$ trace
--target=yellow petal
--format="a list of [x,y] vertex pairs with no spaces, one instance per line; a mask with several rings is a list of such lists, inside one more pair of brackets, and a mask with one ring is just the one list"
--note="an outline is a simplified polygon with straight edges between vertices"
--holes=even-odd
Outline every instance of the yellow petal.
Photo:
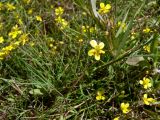
[[149,87],[146,85],[144,85],[144,88],[147,89]]
[[129,103],[126,103],[125,107],[128,108],[129,107]]
[[119,120],[119,117],[117,117],[112,120]]
[[149,103],[150,102],[154,102],[155,100],[152,98],[148,98]]
[[148,87],[151,87],[153,85],[150,83],[148,83]]
[[101,99],[104,100],[105,100],[105,96],[101,96]]
[[144,93],[143,98],[147,98],[147,94],[145,94]]
[[105,6],[105,4],[104,3],[100,3],[100,8],[104,8]]
[[102,49],[104,48],[104,43],[102,42],[99,43],[99,48]]
[[102,50],[99,51],[101,52],[98,52],[104,54],[106,52]]
[[96,60],[100,60],[100,54],[95,54],[95,58]]
[[144,104],[149,105],[149,104],[148,100],[144,100]]
[[104,7],[109,10],[110,8],[111,10],[111,5],[109,4],[108,4]]
[[121,103],[121,108],[122,110],[125,106],[125,104],[123,103]]
[[90,44],[94,49],[97,45],[97,42],[95,40],[92,40],[91,39]]
[[141,80],[138,82],[141,84],[143,84],[143,81]]
[[95,49],[91,49],[90,51],[89,49],[88,55],[91,56],[95,55],[95,51],[96,53]]
[[96,100],[101,100],[101,96],[96,96]]

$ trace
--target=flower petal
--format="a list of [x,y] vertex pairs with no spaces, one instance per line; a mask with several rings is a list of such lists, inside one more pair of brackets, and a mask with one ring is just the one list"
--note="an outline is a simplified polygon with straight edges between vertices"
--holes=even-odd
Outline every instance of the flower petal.
[[141,80],[138,82],[141,84],[143,84],[143,81]]
[[128,108],[129,107],[129,103],[126,103],[125,107]]
[[156,101],[152,98],[148,98],[148,101],[152,103],[152,102]]
[[148,83],[148,87],[151,87],[153,85],[150,83]]
[[98,46],[99,46],[100,49],[103,49],[104,47],[104,43],[102,42],[100,42]]
[[109,4],[108,4],[104,7],[109,10],[110,8],[111,10],[111,5]]
[[144,85],[144,88],[147,89],[149,87],[146,85]]
[[92,49],[88,51],[88,55],[91,56],[95,55],[95,51],[96,53],[95,49]]
[[95,54],[95,58],[96,60],[100,60],[100,54]]
[[105,4],[104,3],[100,3],[100,8],[104,8],[105,6]]
[[126,106],[125,105],[124,103],[121,103],[121,107],[122,109]]
[[94,49],[97,45],[97,42],[95,40],[92,40],[91,39],[90,44]]
[[97,95],[99,96],[96,96],[96,100],[101,100],[101,96]]
[[144,93],[143,98],[147,98],[147,94],[145,94]]
[[106,52],[102,50],[101,50],[98,52],[104,54]]
[[101,99],[104,100],[105,100],[105,96],[101,96]]

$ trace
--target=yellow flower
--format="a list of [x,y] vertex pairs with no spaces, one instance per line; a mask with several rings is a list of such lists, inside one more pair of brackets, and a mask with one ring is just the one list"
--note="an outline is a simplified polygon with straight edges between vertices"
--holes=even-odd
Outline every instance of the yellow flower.
[[96,29],[96,27],[90,27],[89,31],[91,32],[89,33],[93,33]]
[[143,30],[144,33],[149,33],[151,31],[150,28],[146,28],[144,29]]
[[24,3],[29,4],[31,1],[32,0],[23,0]]
[[36,16],[36,20],[42,22],[42,20],[41,16]]
[[29,44],[32,48],[35,44],[34,42],[30,42]]
[[33,9],[29,9],[27,12],[29,15],[33,13]]
[[96,100],[105,100],[105,96],[103,94],[105,93],[102,91],[98,91],[97,93]]
[[117,117],[112,120],[119,120],[119,117]]
[[82,32],[87,32],[87,30],[85,26],[82,26]]
[[101,14],[105,14],[109,12],[111,8],[111,5],[109,4],[105,5],[105,4],[101,2],[100,4],[100,8],[98,12]]
[[59,16],[57,16],[59,17],[55,19],[55,20],[60,27],[60,29],[63,29],[67,27],[68,26],[68,22],[64,19]]
[[22,34],[19,38],[19,40],[22,44],[23,46],[28,40],[29,42],[28,34]]
[[4,41],[4,39],[1,35],[0,39],[0,43],[3,43]]
[[125,31],[126,29],[126,24],[120,21],[119,21],[117,25],[118,27],[122,27],[122,30]]
[[4,52],[0,52],[0,60],[3,60],[4,59],[5,53]]
[[155,99],[151,98],[147,98],[148,95],[146,94],[143,95],[143,100],[144,104],[149,105],[151,103],[155,102]]
[[152,52],[150,50],[150,46],[149,45],[145,45],[144,47],[143,45],[143,49],[149,53]]
[[151,81],[149,78],[143,77],[143,80],[140,80],[139,83],[144,86],[145,89],[150,88],[152,86]]
[[21,32],[23,31],[19,30],[18,25],[15,25],[15,27],[14,25],[11,31],[11,32],[8,33],[8,36],[12,38],[13,39],[14,39],[19,35],[23,33]]
[[121,103],[120,109],[121,107],[122,112],[126,114],[127,113],[130,111],[129,108],[129,103]]
[[13,10],[17,8],[13,5],[9,3],[8,4],[7,2],[6,7],[8,11],[12,11]]
[[52,42],[51,44],[50,42],[49,47],[52,48],[53,46]]
[[55,15],[58,16],[62,15],[64,11],[65,10],[61,7],[59,7],[55,9]]
[[83,41],[83,39],[79,39],[79,43],[82,43]]
[[23,25],[23,22],[21,18],[19,18],[18,21],[19,25]]
[[135,31],[134,33],[133,31],[131,34],[131,40],[135,39],[136,35]]
[[7,54],[14,49],[13,45],[9,45],[7,46],[3,48],[2,47],[2,51],[6,54]]
[[104,43],[102,42],[101,41],[98,45],[97,42],[95,40],[91,40],[90,43],[90,44],[94,49],[89,50],[88,55],[91,56],[95,56],[96,61],[97,60],[100,60],[100,54],[104,54],[106,52],[102,50],[104,47]]

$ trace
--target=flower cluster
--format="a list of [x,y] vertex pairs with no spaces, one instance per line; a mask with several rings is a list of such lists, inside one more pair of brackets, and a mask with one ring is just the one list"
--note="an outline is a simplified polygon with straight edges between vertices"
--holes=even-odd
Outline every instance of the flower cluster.
[[126,28],[126,23],[119,21],[118,22],[117,27],[121,27],[123,29],[121,30],[125,32],[127,27]]
[[[141,79],[139,82],[142,86],[143,84],[144,89],[147,89],[151,87],[152,85],[151,80],[149,78],[145,77],[144,76],[142,81]],[[142,99],[143,99],[144,104],[149,105],[151,104],[149,103],[154,103],[155,101],[156,100],[152,98],[148,98],[148,95],[146,94],[144,94]]]
[[[23,45],[25,45],[26,42],[29,41],[28,36],[28,34],[22,32],[22,30],[20,30],[20,29],[17,24],[15,25],[11,28],[11,30],[8,34],[8,39],[12,41],[7,45],[3,45],[3,46],[0,50],[0,60],[2,60],[7,56],[9,55],[11,51],[15,50],[18,46]],[[2,45],[5,41],[5,40],[2,35],[0,38],[0,42]]]
[[92,32],[96,31],[96,27],[84,26],[82,26],[82,32],[86,33],[87,32],[94,33]]
[[66,28],[67,26],[68,28],[68,22],[64,19],[62,17],[64,10],[62,7],[59,7],[55,9],[55,13],[56,17],[55,19],[56,23],[60,28],[62,30]]
[[151,29],[147,27],[144,29],[143,30],[144,33],[148,33],[151,32]]

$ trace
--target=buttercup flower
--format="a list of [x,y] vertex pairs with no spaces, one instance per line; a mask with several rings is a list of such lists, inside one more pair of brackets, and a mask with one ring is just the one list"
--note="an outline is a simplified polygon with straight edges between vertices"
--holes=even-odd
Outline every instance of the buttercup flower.
[[7,10],[10,11],[17,9],[16,8],[13,4],[7,3],[6,6]]
[[100,60],[100,54],[104,54],[106,52],[102,50],[104,47],[104,43],[102,42],[101,41],[98,45],[97,42],[95,40],[91,40],[90,43],[90,45],[94,48],[90,50],[89,49],[88,55],[91,56],[95,56],[96,61],[97,60]]
[[122,112],[126,114],[127,113],[130,111],[129,108],[129,103],[121,103],[120,109],[121,107]]
[[105,96],[103,95],[104,93],[104,91],[98,91],[97,93],[96,100],[105,100]]
[[58,16],[55,20],[58,25],[59,25],[61,30],[65,29],[68,25],[68,22],[64,19],[62,17]]
[[101,2],[100,4],[100,8],[98,12],[101,14],[105,14],[109,12],[111,8],[111,5],[109,4],[105,5],[105,4]]
[[27,12],[29,15],[33,13],[33,9],[32,8],[27,11]]
[[144,86],[145,89],[150,88],[152,86],[151,81],[149,78],[143,77],[143,80],[140,80],[139,83]]
[[150,53],[150,46],[149,45],[145,45],[144,47],[143,45],[143,49],[149,53]]
[[126,29],[126,24],[120,21],[119,21],[117,25],[118,27],[122,27],[122,30],[125,31]]
[[3,43],[4,41],[4,39],[1,35],[0,39],[0,43]]
[[13,26],[11,32],[7,33],[9,34],[7,35],[13,39],[14,39],[19,35],[23,33],[21,32],[23,31],[19,30],[18,25],[14,25],[16,26]]
[[61,7],[59,7],[55,9],[55,15],[58,16],[62,15],[64,11],[65,10]]
[[155,99],[146,97],[149,95],[145,94],[143,96],[143,100],[144,104],[149,105],[151,103],[155,102]]
[[144,33],[149,33],[151,31],[150,28],[146,28],[144,29],[143,30]]
[[36,16],[36,20],[42,22],[42,20],[41,16]]

